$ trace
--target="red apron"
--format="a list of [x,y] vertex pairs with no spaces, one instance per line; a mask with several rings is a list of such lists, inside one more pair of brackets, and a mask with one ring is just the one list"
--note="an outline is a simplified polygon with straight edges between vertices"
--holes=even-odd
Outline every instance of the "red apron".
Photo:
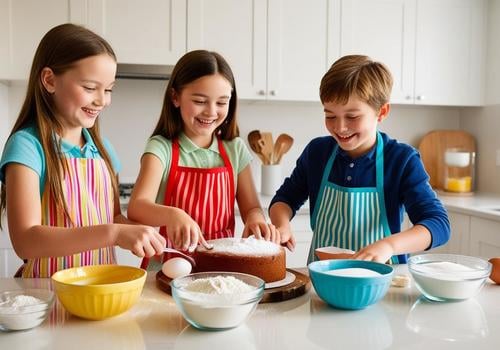
[[[213,168],[198,168],[179,166],[179,141],[175,138],[172,143],[172,161],[164,198],[164,205],[176,207],[182,209],[198,223],[205,239],[209,240],[234,236],[235,220],[234,212],[235,190],[232,166],[223,145],[222,141],[218,138],[218,148],[225,166]],[[173,247],[173,243],[168,238],[165,225],[160,228],[160,232],[167,240],[167,247]],[[144,258],[140,267],[146,268],[149,262],[149,258]],[[163,261],[167,260],[169,254],[164,254]]]

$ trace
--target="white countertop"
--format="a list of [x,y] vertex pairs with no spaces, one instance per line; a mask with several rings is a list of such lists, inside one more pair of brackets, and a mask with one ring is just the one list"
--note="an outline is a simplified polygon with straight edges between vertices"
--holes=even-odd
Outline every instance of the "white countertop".
[[453,196],[440,193],[439,196],[445,206],[449,210],[469,215],[478,216],[489,219],[500,221],[500,195],[477,193],[470,196]]
[[[377,304],[360,311],[345,311],[332,308],[319,299],[312,288],[307,294],[298,298],[278,303],[260,304],[245,324],[229,331],[217,332],[205,332],[196,330],[183,319],[172,298],[157,288],[153,273],[148,278],[140,300],[131,310],[117,317],[101,321],[88,321],[67,314],[57,302],[50,317],[40,327],[27,331],[0,334],[0,349],[7,349],[171,349],[239,349],[356,349],[367,350],[387,348],[398,349],[497,349],[500,343],[500,287],[488,281],[476,297],[463,302],[447,303],[432,303],[423,299],[413,284],[408,288],[391,287],[387,295]],[[8,279],[0,279],[0,290],[34,286],[48,288],[51,283],[48,279]],[[407,273],[407,265],[398,265],[395,273]]]

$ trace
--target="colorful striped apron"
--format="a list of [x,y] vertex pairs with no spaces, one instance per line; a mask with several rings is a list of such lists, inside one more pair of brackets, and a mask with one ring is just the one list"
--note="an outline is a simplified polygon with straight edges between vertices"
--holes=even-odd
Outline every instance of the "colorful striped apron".
[[[350,188],[337,185],[328,180],[338,149],[338,145],[336,145],[329,159],[324,171],[318,196],[311,220],[311,226],[313,230],[313,236],[309,252],[308,263],[318,260],[315,254],[315,249],[320,247],[333,246],[356,251],[383,238],[391,235],[386,213],[384,194],[384,168],[383,141],[381,135],[377,132],[376,159],[376,187]],[[398,263],[397,256],[392,256],[391,263]]]
[[[114,193],[109,171],[103,159],[77,158],[66,158],[68,171],[63,184],[63,192],[71,220],[67,219],[61,210],[57,210],[55,201],[51,198],[48,186],[45,187],[42,197],[41,207],[42,211],[42,225],[61,227],[80,227],[112,223],[114,216]],[[22,273],[22,277],[36,277],[47,278],[57,271],[68,268],[81,266],[103,264],[116,264],[114,246],[85,251],[67,256],[28,259]]]
[[[235,220],[234,212],[235,196],[235,189],[232,166],[223,145],[222,141],[218,138],[218,146],[219,152],[224,162],[224,166],[213,168],[198,168],[179,166],[179,157],[180,149],[178,140],[174,139],[172,143],[172,161],[164,198],[164,205],[176,207],[182,209],[198,223],[205,239],[209,240],[234,236]],[[167,240],[167,247],[174,247],[167,235],[166,227],[160,227],[160,232]],[[144,258],[140,266],[146,269],[149,263],[149,258]],[[164,254],[162,261],[166,260],[175,254]]]

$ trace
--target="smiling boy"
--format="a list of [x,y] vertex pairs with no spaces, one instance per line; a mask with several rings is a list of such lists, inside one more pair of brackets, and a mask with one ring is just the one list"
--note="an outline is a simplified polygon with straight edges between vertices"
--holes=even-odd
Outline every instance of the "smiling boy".
[[[309,143],[297,161],[296,167],[277,192],[271,202],[270,217],[280,232],[282,243],[295,244],[290,221],[307,198],[310,203],[313,234],[307,263],[318,259],[314,254],[315,248],[329,246],[351,249],[357,252],[352,258],[382,262],[405,263],[409,253],[425,250],[445,244],[449,240],[450,228],[446,211],[429,184],[429,179],[418,153],[413,147],[399,142],[378,130],[378,124],[388,116],[390,109],[389,99],[392,87],[392,76],[386,66],[363,55],[348,55],[337,60],[323,77],[320,87],[320,97],[324,108],[326,128],[331,136],[319,137]],[[405,209],[413,226],[401,232],[401,225]]]

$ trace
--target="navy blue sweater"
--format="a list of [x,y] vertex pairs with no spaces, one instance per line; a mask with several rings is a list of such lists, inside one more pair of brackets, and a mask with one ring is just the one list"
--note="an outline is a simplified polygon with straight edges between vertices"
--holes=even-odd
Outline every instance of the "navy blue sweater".
[[[445,244],[448,240],[450,235],[450,226],[446,210],[429,184],[429,177],[425,170],[418,153],[414,148],[390,138],[385,134],[381,133],[384,144],[384,187],[385,203],[389,226],[392,233],[400,233],[404,209],[408,213],[408,217],[413,224],[423,225],[430,231],[432,238],[431,248]],[[291,175],[287,177],[271,201],[271,205],[276,202],[283,202],[289,205],[294,214],[309,198],[311,216],[315,206],[324,169],[336,143],[335,139],[330,136],[314,138],[306,147],[297,161],[296,166]],[[361,157],[353,159],[344,151],[340,147],[328,180],[343,187],[376,187],[375,158],[375,146],[371,151]],[[406,262],[407,256],[403,255],[398,257],[400,262]]]

